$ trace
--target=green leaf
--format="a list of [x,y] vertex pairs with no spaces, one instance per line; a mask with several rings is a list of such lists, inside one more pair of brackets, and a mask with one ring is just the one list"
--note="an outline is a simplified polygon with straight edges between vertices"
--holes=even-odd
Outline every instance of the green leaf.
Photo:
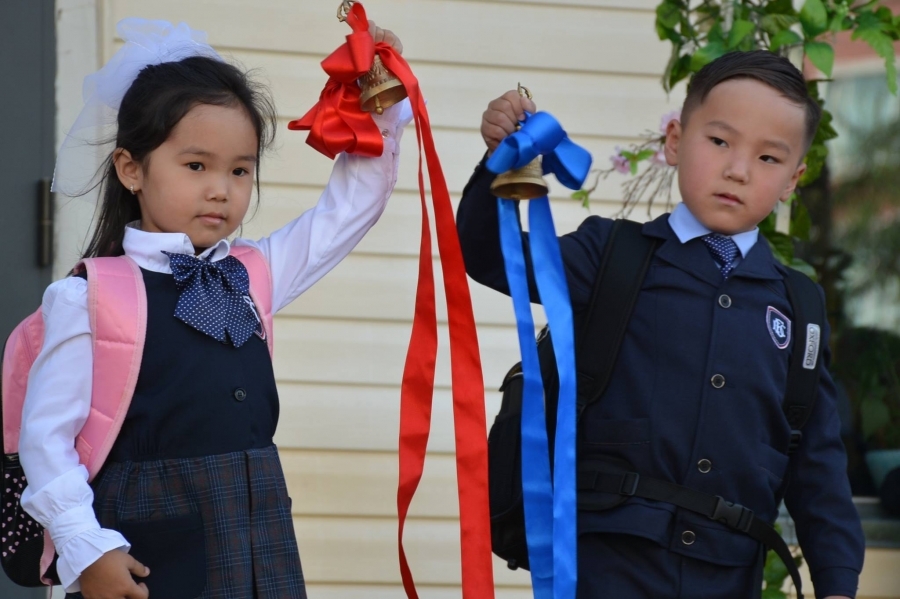
[[681,8],[678,3],[670,0],[666,0],[657,7],[656,12],[657,15],[656,24],[657,33],[660,40],[668,39],[673,42],[680,43],[683,39],[676,29],[680,22],[681,16]]
[[804,49],[811,62],[827,77],[831,77],[834,61],[834,49],[829,43],[823,42],[808,42],[804,45]]
[[822,0],[805,0],[804,4],[800,12],[800,19],[804,32],[808,38],[814,38],[825,31],[828,26],[828,21],[827,12]]
[[669,73],[667,84],[666,91],[670,91],[676,84],[689,76],[692,57],[686,54],[679,57],[673,64]]
[[656,150],[650,149],[644,149],[638,153],[633,159],[637,162],[642,161],[648,159],[652,157],[656,154]]
[[792,0],[772,0],[764,4],[764,12],[767,14],[773,14],[796,15]]
[[867,439],[874,435],[880,429],[890,424],[891,418],[890,411],[888,407],[881,399],[873,397],[865,397],[860,404],[861,426],[863,434]]
[[823,110],[822,115],[815,138],[815,143],[823,143],[839,136],[838,134],[832,125],[833,120],[833,116],[829,110]]
[[817,180],[820,175],[825,163],[828,153],[827,147],[824,143],[814,142],[807,153],[805,161],[807,165],[807,170],[801,178],[797,186],[804,187]]
[[638,171],[638,162],[635,160],[631,160],[630,163],[630,174],[632,175],[636,175]]
[[787,265],[792,264],[794,257],[794,251],[793,240],[789,236],[779,232],[775,231],[766,234],[765,236],[771,247],[774,255],[782,264]]
[[777,14],[768,14],[760,17],[760,28],[773,36],[777,35],[781,31],[790,29],[795,24],[799,22],[799,18],[793,15]]
[[789,573],[787,568],[775,552],[771,551],[767,553],[764,569],[764,578],[767,587],[773,587],[779,590]]
[[657,20],[657,24],[669,28],[674,28],[679,24],[682,10],[678,3],[667,0],[659,5],[656,10]]
[[780,31],[771,38],[769,49],[773,52],[777,52],[781,47],[802,43],[802,37],[794,31],[787,29]]
[[811,218],[807,209],[801,202],[793,201],[791,207],[791,215],[790,234],[791,236],[804,241],[808,240],[811,228]]
[[756,26],[750,21],[739,19],[734,22],[728,35],[727,48],[732,49],[740,45],[745,38],[756,30]]
[[696,51],[691,58],[690,69],[693,73],[699,71],[702,67],[725,54],[727,50],[723,44],[716,42],[712,42]]
[[792,268],[801,272],[814,281],[818,281],[818,274],[814,267],[805,261],[795,257],[792,262],[788,265]]
[[851,36],[852,40],[860,39],[868,43],[885,61],[888,87],[892,94],[896,95],[898,90],[897,79],[897,71],[895,65],[895,54],[892,38],[882,31],[884,25],[871,13],[861,14],[859,20],[860,24]]

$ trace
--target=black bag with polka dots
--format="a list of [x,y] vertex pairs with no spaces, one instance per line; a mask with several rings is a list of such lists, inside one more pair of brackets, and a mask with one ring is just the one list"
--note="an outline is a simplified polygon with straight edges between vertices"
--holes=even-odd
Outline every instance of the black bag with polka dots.
[[[33,519],[21,506],[21,496],[27,484],[25,476],[16,454],[4,454],[2,464],[2,505],[0,505],[0,562],[9,579],[20,586],[33,587],[46,586],[39,576],[40,563],[44,550],[45,529]],[[46,574],[47,579],[58,585],[54,562]]]

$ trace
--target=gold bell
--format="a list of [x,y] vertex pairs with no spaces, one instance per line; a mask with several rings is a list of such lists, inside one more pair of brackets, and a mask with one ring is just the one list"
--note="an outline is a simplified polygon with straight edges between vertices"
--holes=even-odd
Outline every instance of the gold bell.
[[[548,194],[549,188],[543,177],[541,157],[539,156],[525,166],[507,171],[498,175],[491,184],[491,192],[497,197],[519,200],[528,200],[542,197]],[[532,98],[531,92],[519,83],[518,88],[519,96]]]
[[363,111],[370,112],[375,112],[379,115],[383,113],[384,109],[400,102],[407,97],[407,92],[399,79],[384,66],[379,56],[376,53],[372,68],[358,81],[361,88],[360,104]]
[[[407,93],[399,79],[384,66],[377,53],[374,58],[373,65],[367,73],[357,81],[361,89],[360,104],[362,111],[383,114],[384,109],[400,102],[407,97]],[[337,19],[343,23],[356,0],[342,0],[337,12]]]
[[494,180],[491,186],[492,193],[499,197],[517,200],[527,200],[542,197],[548,194],[549,189],[543,177],[542,164],[539,156],[523,167],[499,174]]

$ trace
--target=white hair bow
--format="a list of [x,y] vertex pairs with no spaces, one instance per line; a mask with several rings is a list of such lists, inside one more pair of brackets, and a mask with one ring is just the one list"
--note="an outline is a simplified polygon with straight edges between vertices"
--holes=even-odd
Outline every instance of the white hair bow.
[[69,196],[82,195],[96,185],[99,175],[98,168],[99,160],[110,152],[115,141],[118,111],[124,96],[141,71],[148,66],[169,62],[176,62],[194,56],[203,56],[223,60],[207,42],[205,32],[192,30],[185,22],[175,25],[163,20],[150,20],[139,18],[125,18],[116,25],[117,35],[126,42],[101,69],[85,78],[83,86],[84,107],[64,140],[58,155],[51,190]]

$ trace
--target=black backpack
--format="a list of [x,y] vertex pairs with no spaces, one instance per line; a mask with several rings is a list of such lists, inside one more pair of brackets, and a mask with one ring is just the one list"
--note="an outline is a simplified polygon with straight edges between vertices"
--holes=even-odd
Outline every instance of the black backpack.
[[[581,321],[576,321],[577,415],[579,420],[585,408],[600,398],[606,390],[624,334],[648,268],[658,245],[658,240],[643,236],[641,224],[623,219],[616,221],[606,247],[587,311]],[[789,570],[800,599],[802,595],[799,573],[789,549],[773,526],[754,517],[752,510],[721,498],[666,481],[641,476],[626,464],[578,460],[578,509],[606,509],[635,496],[666,502],[699,513],[749,535],[777,553]],[[489,489],[493,553],[506,561],[511,569],[529,569],[522,498],[520,429],[523,386],[522,363],[516,363],[506,375],[500,390],[503,394],[501,407],[489,434]],[[792,430],[789,453],[795,451],[802,438],[801,430],[811,413],[817,393],[819,368],[808,368],[821,358],[822,345],[816,334],[823,329],[825,321],[824,303],[815,284],[804,274],[789,268],[785,283],[797,326],[783,407]],[[537,337],[538,349],[545,391],[548,436],[552,452],[554,434],[558,382],[551,336],[546,326]],[[607,497],[606,503],[587,497],[591,492]],[[797,347],[797,338],[804,339],[809,347]]]

